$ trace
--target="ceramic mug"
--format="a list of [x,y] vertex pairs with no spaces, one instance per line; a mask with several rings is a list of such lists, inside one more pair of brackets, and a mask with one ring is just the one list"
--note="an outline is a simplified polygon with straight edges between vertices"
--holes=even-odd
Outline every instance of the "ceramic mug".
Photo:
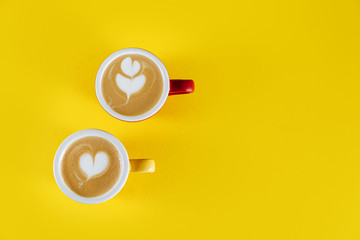
[[[115,137],[109,133],[101,130],[93,129],[86,129],[74,133],[65,139],[59,147],[55,155],[53,169],[55,180],[57,184],[63,193],[71,199],[81,203],[90,204],[95,204],[103,202],[108,200],[115,196],[123,187],[127,180],[130,171],[133,172],[155,172],[155,164],[153,160],[147,159],[131,159],[130,161],[126,150],[122,143]],[[107,140],[115,146],[119,153],[120,169],[120,174],[118,179],[114,186],[108,191],[104,194],[96,197],[84,197],[77,194],[70,189],[66,184],[62,176],[61,171],[61,163],[65,152],[70,145],[75,141],[81,138],[90,136],[94,136],[103,138]]]
[[[131,122],[144,120],[152,116],[161,109],[169,95],[174,95],[190,93],[194,92],[194,84],[193,80],[188,80],[174,79],[170,80],[168,73],[164,65],[156,56],[149,52],[145,50],[137,48],[126,48],[116,52],[112,54],[103,62],[98,71],[96,78],[95,87],[97,98],[104,110],[112,116],[118,119]],[[109,106],[105,100],[101,89],[101,85],[104,72],[110,63],[115,59],[123,55],[127,55],[128,54],[137,54],[142,55],[148,58],[154,62],[158,67],[162,75],[163,83],[163,90],[160,99],[154,107],[149,111],[143,114],[135,116],[129,116],[123,115],[115,111]]]

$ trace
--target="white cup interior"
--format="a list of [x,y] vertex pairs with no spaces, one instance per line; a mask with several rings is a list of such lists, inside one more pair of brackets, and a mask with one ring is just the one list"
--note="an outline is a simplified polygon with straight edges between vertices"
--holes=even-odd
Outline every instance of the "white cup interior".
[[[74,133],[64,140],[58,149],[55,155],[53,168],[54,174],[55,179],[57,184],[63,193],[70,198],[78,202],[88,204],[95,204],[103,202],[108,200],[115,196],[123,187],[127,179],[130,169],[129,164],[129,160],[128,155],[124,147],[120,141],[115,137],[109,133],[101,130],[93,129],[86,129]],[[61,162],[66,149],[76,140],[83,137],[87,137],[88,136],[94,136],[101,137],[107,140],[113,144],[119,152],[120,156],[120,176],[114,187],[104,194],[96,197],[83,197],[77,194],[70,189],[65,183],[61,174]]]
[[[169,90],[170,88],[169,77],[166,69],[162,62],[154,55],[146,50],[135,48],[127,48],[118,51],[110,55],[102,64],[99,69],[97,73],[95,85],[96,94],[99,102],[106,112],[107,112],[112,116],[118,119],[126,121],[140,121],[146,119],[150,117],[160,110],[164,104],[168,96]],[[104,98],[102,93],[101,86],[102,79],[104,72],[109,64],[115,59],[121,56],[127,54],[139,54],[147,57],[157,64],[161,72],[163,79],[163,92],[161,97],[157,104],[149,111],[143,114],[135,116],[128,116],[120,114],[113,110],[106,102]]]

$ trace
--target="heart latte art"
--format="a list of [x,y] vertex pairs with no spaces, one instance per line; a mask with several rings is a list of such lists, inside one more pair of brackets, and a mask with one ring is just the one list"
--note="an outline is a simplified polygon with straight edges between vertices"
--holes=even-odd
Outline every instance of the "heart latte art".
[[73,142],[66,150],[61,162],[61,170],[62,176],[66,184],[72,191],[81,196],[86,197],[94,197],[99,196],[109,191],[115,184],[119,178],[121,169],[120,162],[120,154],[113,144],[104,138],[91,136],[93,137],[83,137]]
[[92,177],[102,173],[107,169],[108,163],[108,155],[104,152],[99,152],[95,155],[95,159],[88,153],[84,153],[80,158],[79,162],[81,170],[87,175],[88,179]]
[[101,84],[102,95],[107,104],[117,113],[128,116],[135,116],[143,114],[151,110],[159,101],[162,95],[163,89],[163,78],[159,68],[151,59],[139,54],[127,54],[114,59],[106,68],[102,77]]

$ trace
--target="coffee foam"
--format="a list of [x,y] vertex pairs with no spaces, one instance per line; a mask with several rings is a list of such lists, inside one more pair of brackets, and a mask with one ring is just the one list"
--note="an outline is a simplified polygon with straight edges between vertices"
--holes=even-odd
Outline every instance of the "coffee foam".
[[140,68],[140,63],[137,61],[132,62],[132,61],[131,57],[126,57],[121,63],[121,67],[122,71],[130,78],[124,76],[120,73],[117,73],[116,77],[116,81],[117,85],[122,91],[126,93],[127,97],[126,103],[124,104],[127,104],[131,95],[132,94],[137,92],[142,89],[146,81],[146,78],[144,74],[141,74],[135,77],[134,76],[139,72]]
[[163,76],[158,66],[151,59],[139,54],[127,54],[118,57],[111,62],[109,64],[105,70],[102,77],[101,89],[103,97],[108,106],[118,113],[127,116],[135,116],[143,114],[151,110],[159,101],[163,93]]
[[61,175],[66,185],[74,192],[80,196],[85,197],[95,197],[107,193],[115,184],[120,176],[121,164],[120,162],[121,158],[119,153],[115,146],[107,140],[100,137],[90,136],[86,137],[80,138],[73,142],[65,151],[61,163]]
[[94,176],[96,176],[106,171],[109,165],[109,159],[108,155],[104,152],[97,152],[94,158],[88,153],[85,153],[80,156],[79,165],[80,165],[80,169],[86,174],[87,178],[87,180]]

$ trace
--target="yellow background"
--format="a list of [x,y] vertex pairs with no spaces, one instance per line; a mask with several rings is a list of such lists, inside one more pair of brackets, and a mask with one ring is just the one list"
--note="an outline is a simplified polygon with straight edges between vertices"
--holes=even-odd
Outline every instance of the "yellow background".
[[[0,2],[1,135],[0,200],[1,211],[0,238],[7,239],[129,239],[360,239],[360,33],[360,1],[240,1],[234,0],[212,1],[146,1],[142,0],[114,1],[4,1]],[[57,187],[52,174],[53,157],[60,143],[73,132],[89,128],[97,128],[110,132],[123,142],[131,158],[152,158],[156,160],[156,174],[131,174],[123,190],[108,202],[96,205],[84,205],[70,200]],[[102,61],[113,52],[126,47],[140,47],[156,54],[166,66],[171,78],[193,78],[197,84],[193,95],[171,96],[157,115],[143,122],[128,123],[117,120],[106,113],[97,102],[94,89],[95,74]]]

